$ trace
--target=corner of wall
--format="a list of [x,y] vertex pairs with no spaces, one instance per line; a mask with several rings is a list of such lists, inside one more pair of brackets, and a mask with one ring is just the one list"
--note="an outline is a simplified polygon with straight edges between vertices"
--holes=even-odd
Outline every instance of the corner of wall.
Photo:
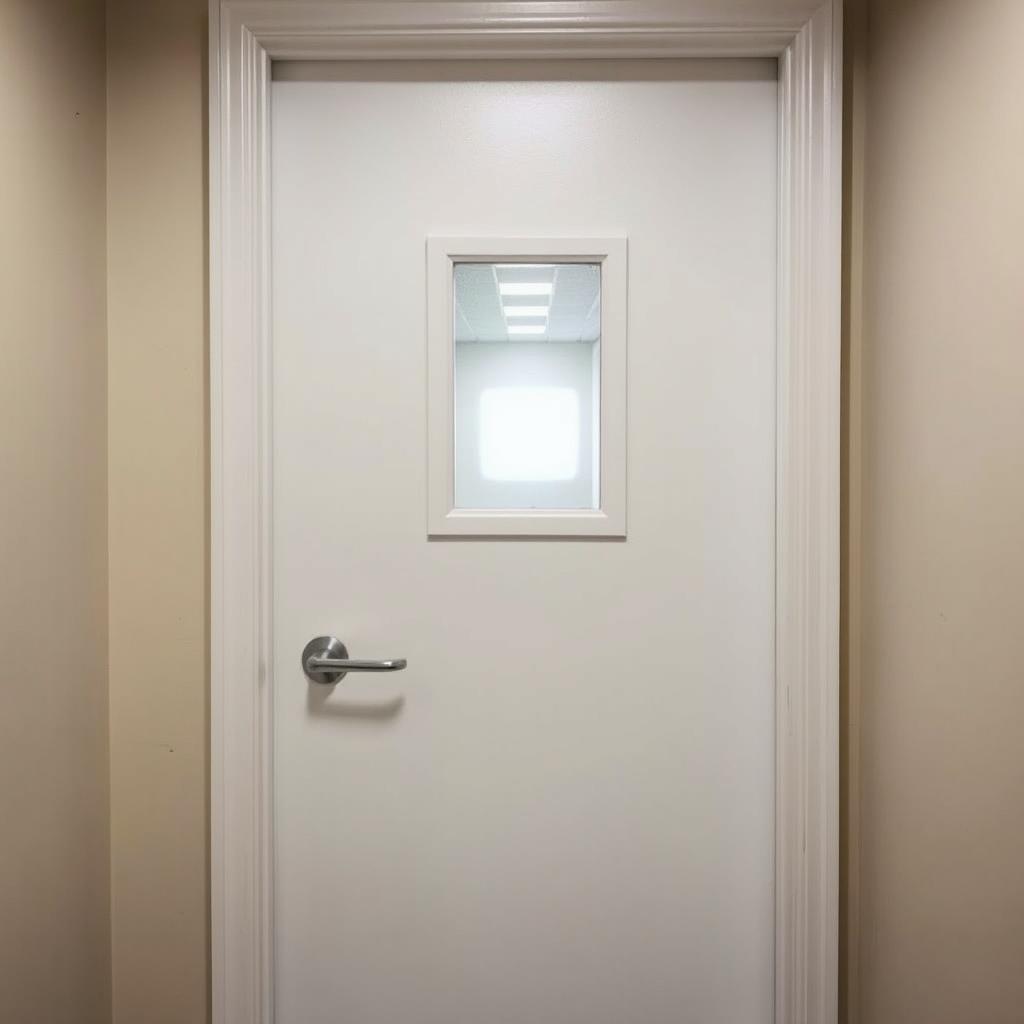
[[844,36],[842,366],[842,434],[841,571],[842,575],[840,653],[841,746],[840,883],[840,1021],[844,1024],[858,1024],[860,1019],[858,995],[860,923],[859,908],[860,757],[861,509],[862,408],[861,381],[862,335],[863,188],[865,68],[867,39],[867,13],[865,0],[846,0],[844,7]]

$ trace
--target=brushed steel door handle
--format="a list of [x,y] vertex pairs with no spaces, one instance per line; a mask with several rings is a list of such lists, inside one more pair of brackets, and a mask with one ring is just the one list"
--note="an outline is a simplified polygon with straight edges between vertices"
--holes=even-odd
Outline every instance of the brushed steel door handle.
[[335,637],[324,636],[312,639],[303,650],[301,658],[303,671],[309,680],[321,684],[333,684],[343,679],[348,672],[390,672],[402,670],[407,667],[407,660],[403,658],[380,660],[350,659],[346,646]]

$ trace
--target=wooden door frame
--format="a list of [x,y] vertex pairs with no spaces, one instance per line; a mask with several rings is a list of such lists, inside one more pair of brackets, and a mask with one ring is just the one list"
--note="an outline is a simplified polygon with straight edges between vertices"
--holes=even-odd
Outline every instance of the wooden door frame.
[[779,59],[779,131],[776,548],[775,1024],[836,1024],[838,979],[840,340],[842,0],[437,0],[210,0],[211,764],[211,898],[213,1019],[216,1024],[273,1024],[273,867],[270,384],[269,98],[272,60],[355,59],[769,57]]

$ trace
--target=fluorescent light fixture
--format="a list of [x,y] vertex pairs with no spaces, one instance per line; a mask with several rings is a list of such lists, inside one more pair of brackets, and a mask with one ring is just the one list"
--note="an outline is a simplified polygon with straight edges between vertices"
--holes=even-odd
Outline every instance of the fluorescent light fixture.
[[554,285],[550,282],[504,282],[499,284],[499,290],[502,295],[519,296],[551,296]]
[[504,306],[503,310],[505,317],[509,318],[522,317],[532,317],[547,316],[549,312],[549,306],[524,306]]
[[547,329],[547,325],[508,325],[507,330],[510,335],[539,335],[544,333]]
[[479,410],[480,470],[485,480],[520,482],[543,482],[576,479],[580,468],[580,412],[577,392],[571,388],[549,387],[500,387],[486,389],[481,393]]

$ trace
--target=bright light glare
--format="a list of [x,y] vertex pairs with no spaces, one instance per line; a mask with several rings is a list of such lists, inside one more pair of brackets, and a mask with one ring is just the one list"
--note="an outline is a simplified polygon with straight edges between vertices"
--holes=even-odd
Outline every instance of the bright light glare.
[[482,476],[487,480],[525,482],[563,481],[575,479],[579,471],[580,416],[578,395],[574,389],[555,387],[500,387],[483,390],[480,400],[480,463]]
[[538,335],[542,334],[547,330],[546,325],[508,325],[507,330],[510,335]]
[[519,296],[551,296],[553,289],[552,282],[504,282],[499,284],[499,290],[502,295]]
[[549,312],[549,306],[504,306],[503,311],[506,318],[524,317],[547,316]]

